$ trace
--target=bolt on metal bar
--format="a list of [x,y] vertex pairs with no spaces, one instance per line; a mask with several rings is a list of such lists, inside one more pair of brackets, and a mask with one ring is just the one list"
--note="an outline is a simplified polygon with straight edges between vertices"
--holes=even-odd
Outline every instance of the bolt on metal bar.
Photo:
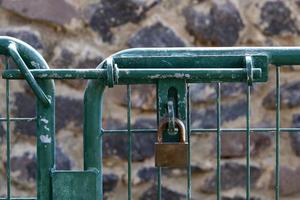
[[[6,125],[6,167],[7,189],[7,199],[11,200],[11,167],[10,152],[11,148],[10,143],[10,84],[9,80],[6,80],[6,120],[7,118]],[[5,68],[8,69],[9,67],[9,60],[7,56],[5,58]]]
[[216,156],[217,154],[217,160],[216,181],[217,196],[217,200],[220,200],[221,198],[221,169],[220,165],[221,159],[221,84],[219,83],[218,82],[216,90],[217,96],[216,98],[217,102],[217,132],[216,139],[217,147],[217,151]]
[[276,158],[275,165],[275,184],[276,182],[275,189],[275,199],[278,200],[280,199],[280,69],[277,65],[276,67],[276,128],[275,141],[276,145],[275,154],[275,160]]
[[187,112],[188,110],[187,117],[187,132],[188,150],[188,159],[187,176],[187,193],[186,198],[187,200],[191,200],[192,198],[192,191],[191,186],[192,188],[192,183],[191,176],[192,178],[191,165],[191,142],[190,144],[191,138],[190,140],[191,132],[191,116],[190,99],[190,87],[188,84],[187,89]]
[[251,194],[251,170],[250,166],[251,146],[251,139],[250,135],[251,131],[250,132],[251,116],[251,87],[249,84],[247,87],[247,101],[246,124],[246,150],[247,148],[246,153],[246,199],[249,200],[250,200]]
[[[168,79],[172,78],[177,79],[185,79],[189,83],[198,82],[202,82],[205,80],[210,82],[217,81],[224,81],[228,80],[237,81],[246,81],[247,77],[247,68],[160,68],[162,69],[154,68],[131,68],[123,69],[118,69],[119,84],[142,83],[155,83],[156,80],[161,79]],[[49,69],[45,70],[35,69],[28,70],[34,78],[39,79],[97,79],[107,81],[107,69],[76,69],[78,70],[70,69]],[[18,70],[9,70],[3,72],[2,77],[6,79],[23,79],[24,75]],[[260,78],[262,74],[262,70],[259,68],[253,68],[253,74],[254,78]]]
[[127,85],[127,120],[128,138],[128,200],[131,200],[132,198],[132,172],[132,141],[131,124],[131,86],[129,85]]

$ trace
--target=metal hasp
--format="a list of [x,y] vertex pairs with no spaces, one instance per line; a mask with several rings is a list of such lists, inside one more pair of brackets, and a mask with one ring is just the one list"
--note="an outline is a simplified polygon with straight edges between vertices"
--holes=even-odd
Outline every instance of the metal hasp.
[[[119,52],[104,60],[93,73],[85,71],[81,72],[83,77],[90,77],[95,80],[89,80],[84,97],[84,170],[97,169],[102,175],[102,110],[103,97],[106,86],[112,87],[117,84],[119,85],[130,84],[146,84],[153,83],[157,85],[157,103],[158,121],[164,117],[168,117],[172,119],[173,116],[179,118],[185,125],[187,116],[186,101],[188,83],[210,82],[247,82],[249,79],[249,73],[246,67],[246,55],[251,55],[252,64],[250,69],[252,82],[262,82],[267,81],[268,75],[268,62],[269,56],[263,51],[254,51],[249,53],[244,49],[234,49],[184,48],[146,48],[144,49],[131,49]],[[163,142],[179,142],[179,134],[163,134]],[[102,196],[103,187],[100,184],[100,196]],[[99,182],[102,183],[102,176],[99,176]],[[169,109],[171,108],[170,103],[173,104],[173,111]],[[168,124],[172,125],[172,120],[168,120]]]

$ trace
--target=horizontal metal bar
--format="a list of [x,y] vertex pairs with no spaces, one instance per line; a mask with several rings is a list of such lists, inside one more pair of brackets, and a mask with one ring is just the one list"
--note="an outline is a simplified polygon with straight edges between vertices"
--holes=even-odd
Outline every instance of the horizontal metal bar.
[[[219,130],[225,133],[237,133],[244,132],[248,129],[244,128],[222,128]],[[215,132],[218,130],[214,128],[210,129],[202,129],[198,128],[200,129],[191,129],[191,133],[194,134],[201,133],[199,134]],[[107,134],[127,134],[129,130],[125,129],[121,129],[119,130],[102,130],[102,133]],[[251,128],[250,131],[253,132],[261,133],[266,132],[276,132],[276,128]],[[156,133],[157,131],[157,129],[132,129],[131,132],[134,133]],[[300,128],[280,128],[280,130],[282,133],[287,132],[293,133],[300,132]]]
[[[10,200],[37,200],[37,198],[35,197],[14,197],[10,198]],[[8,199],[4,197],[5,198],[1,197],[0,200],[8,200]]]
[[[175,69],[167,68],[162,69],[152,68],[153,69],[145,68],[140,68],[136,69],[118,69],[119,82],[120,84],[135,83],[154,83],[158,79],[168,79],[172,78],[179,79],[185,79],[189,82],[196,82],[205,80],[209,80],[211,82],[215,81],[219,81],[231,79],[233,81],[247,81],[247,70],[244,68],[179,68]],[[106,69],[76,69],[78,70],[70,69],[32,69],[34,70],[29,70],[35,78],[40,79],[98,79],[106,81],[106,76],[107,72]],[[24,77],[22,73],[18,70],[7,70],[2,73],[3,78],[8,79],[23,79]],[[261,73],[262,73],[260,68],[253,68],[253,76],[257,78],[261,77]]]
[[269,64],[280,65],[300,65],[300,47],[227,47],[219,48],[221,47],[214,48],[210,47],[206,48],[200,47],[194,48],[139,48],[129,49],[118,52],[112,56],[118,66],[125,68],[129,68],[134,64],[138,63],[142,66],[146,68],[151,64],[155,63],[157,67],[163,66],[174,67],[180,66],[183,62],[187,66],[191,67],[200,66],[218,66],[217,63],[222,63],[222,66],[226,66],[236,64],[243,62],[242,58],[248,55],[264,55],[268,57]]
[[[36,120],[35,116],[34,118],[11,118],[8,120],[13,121],[23,121],[30,122]],[[0,118],[0,122],[3,121],[7,121],[7,118]]]

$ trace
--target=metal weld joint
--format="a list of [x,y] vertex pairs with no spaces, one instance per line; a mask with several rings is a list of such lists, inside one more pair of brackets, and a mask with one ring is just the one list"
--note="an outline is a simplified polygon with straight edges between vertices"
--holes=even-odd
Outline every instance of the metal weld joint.
[[107,83],[108,87],[110,87],[110,88],[114,86],[114,85],[118,83],[119,74],[118,71],[117,64],[114,63],[114,61],[112,57],[110,57],[106,59],[106,61]]
[[252,86],[253,82],[253,61],[252,56],[248,55],[247,54],[245,58],[247,73],[247,82],[249,86]]

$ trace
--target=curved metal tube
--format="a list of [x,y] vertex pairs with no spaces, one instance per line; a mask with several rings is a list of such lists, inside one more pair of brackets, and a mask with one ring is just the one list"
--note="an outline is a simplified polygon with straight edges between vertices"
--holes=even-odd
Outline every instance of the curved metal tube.
[[[37,134],[37,160],[38,164],[37,173],[37,198],[39,199],[48,200],[52,199],[51,183],[50,170],[55,167],[54,157],[55,159],[55,151],[54,147],[55,141],[54,135],[55,131],[55,97],[54,95],[55,89],[53,80],[37,80],[36,82],[45,95],[49,101],[49,105],[46,105],[41,99],[37,98]],[[9,46],[13,44],[17,50],[17,52],[24,62],[26,64],[22,67],[28,67],[31,69],[47,69],[49,68],[46,62],[40,54],[33,48],[29,45],[15,38],[9,37],[0,36],[0,54],[7,56],[12,56],[11,53],[17,53]],[[21,63],[15,62],[19,65]]]

